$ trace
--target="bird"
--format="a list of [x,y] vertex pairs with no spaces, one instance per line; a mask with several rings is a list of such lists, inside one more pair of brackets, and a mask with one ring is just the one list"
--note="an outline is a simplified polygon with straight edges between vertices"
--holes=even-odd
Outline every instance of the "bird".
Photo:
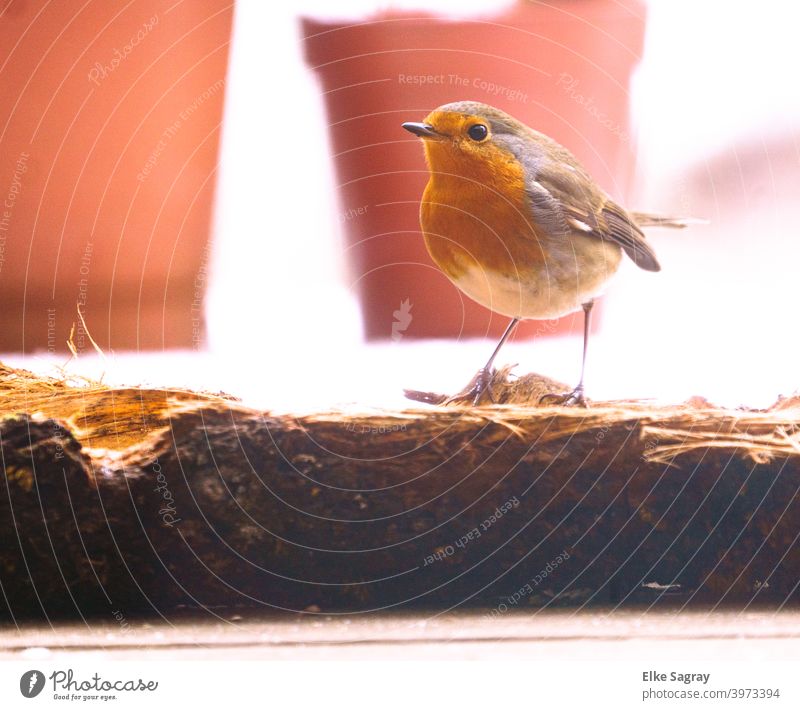
[[658,272],[661,264],[641,228],[649,226],[685,227],[694,220],[628,211],[608,196],[568,149],[499,109],[478,101],[458,101],[437,107],[420,122],[405,122],[401,126],[422,140],[429,176],[420,204],[420,222],[424,241],[430,256],[446,277],[472,300],[511,320],[490,358],[473,379],[465,392],[449,399],[479,405],[484,398],[494,401],[491,386],[494,360],[521,319],[553,319],[582,309],[584,316],[583,345],[580,378],[574,390],[554,397],[559,404],[587,406],[584,381],[592,305],[618,270],[624,254],[645,271]]

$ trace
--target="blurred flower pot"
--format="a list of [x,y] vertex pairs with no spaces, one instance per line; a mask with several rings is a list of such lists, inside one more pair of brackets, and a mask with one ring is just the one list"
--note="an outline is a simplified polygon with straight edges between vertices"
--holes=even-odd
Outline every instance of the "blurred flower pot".
[[[229,0],[204,0],[176,4],[174,0],[143,0],[125,5],[22,2],[6,3],[0,21],[4,37],[0,78],[3,134],[0,140],[0,193],[6,205],[0,228],[0,292],[5,318],[0,334],[0,350],[65,350],[72,323],[77,321],[76,305],[83,309],[91,334],[103,348],[155,348],[199,345],[202,335],[202,301],[205,288],[210,220],[233,10]],[[78,326],[74,343],[79,351],[92,348],[86,333]]]
[[[352,278],[358,289],[367,338],[397,338],[397,312],[405,315],[403,337],[498,336],[508,323],[462,295],[437,269],[424,248],[418,220],[419,202],[428,176],[420,144],[399,127],[404,120],[421,120],[431,109],[446,102],[470,99],[495,105],[568,146],[610,194],[624,200],[635,157],[629,134],[628,83],[642,51],[645,23],[644,3],[631,0],[577,0],[551,3],[521,2],[498,14],[473,20],[446,19],[427,15],[384,14],[359,23],[330,23],[306,19],[301,23],[307,61],[316,72],[324,90],[341,203],[340,219],[346,230]],[[568,316],[559,321],[522,323],[517,336],[558,334],[581,328],[581,317]]]

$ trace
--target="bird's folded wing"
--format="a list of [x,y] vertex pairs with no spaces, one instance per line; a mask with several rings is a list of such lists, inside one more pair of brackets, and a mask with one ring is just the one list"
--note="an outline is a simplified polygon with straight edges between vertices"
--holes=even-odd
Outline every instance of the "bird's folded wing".
[[619,244],[636,265],[647,271],[660,271],[660,266],[652,248],[646,240],[641,230],[624,209],[609,199],[601,210],[608,230],[603,230],[602,238],[607,238]]
[[621,247],[637,266],[648,271],[660,271],[660,266],[652,249],[641,230],[625,210],[611,200],[594,185],[584,171],[577,166],[561,163],[538,170],[535,174],[527,173],[526,190],[531,205],[535,226],[552,236],[580,233],[616,243]]

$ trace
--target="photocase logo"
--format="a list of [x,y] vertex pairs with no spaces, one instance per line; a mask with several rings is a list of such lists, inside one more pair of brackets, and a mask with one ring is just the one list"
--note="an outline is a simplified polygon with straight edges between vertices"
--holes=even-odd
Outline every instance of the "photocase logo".
[[407,330],[413,318],[411,311],[412,306],[408,298],[401,302],[399,309],[393,312],[393,318],[391,338],[396,342],[402,339],[402,333]]
[[47,680],[52,681],[53,699],[74,701],[78,700],[101,700],[105,701],[118,699],[121,693],[134,692],[155,692],[158,688],[160,682],[153,680],[147,681],[141,678],[110,680],[102,678],[99,673],[95,673],[89,678],[76,678],[73,668],[54,671],[46,678],[42,672],[37,670],[30,670],[21,675],[20,682],[20,693],[27,698],[33,698],[41,693]]
[[37,670],[30,670],[22,674],[20,681],[20,690],[23,696],[27,698],[32,698],[37,696],[43,690],[45,683],[45,677],[43,673]]

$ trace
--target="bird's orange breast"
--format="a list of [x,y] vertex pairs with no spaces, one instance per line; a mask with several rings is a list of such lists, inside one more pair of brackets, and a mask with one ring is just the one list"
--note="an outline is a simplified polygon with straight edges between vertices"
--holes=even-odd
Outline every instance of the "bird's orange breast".
[[452,280],[458,280],[466,271],[477,269],[519,279],[521,273],[536,269],[543,263],[544,257],[538,244],[525,193],[525,185],[522,165],[498,151],[498,156],[488,164],[461,160],[450,154],[450,147],[433,144],[426,147],[431,173],[421,204],[421,224],[427,249],[437,264]]

